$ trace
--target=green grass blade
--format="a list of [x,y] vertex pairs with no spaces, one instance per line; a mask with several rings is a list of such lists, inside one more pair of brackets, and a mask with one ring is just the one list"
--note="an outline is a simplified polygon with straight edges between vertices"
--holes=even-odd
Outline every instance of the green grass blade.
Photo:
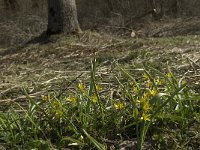
[[117,64],[117,66],[122,73],[135,84],[135,85],[139,90],[139,88],[138,84],[132,76],[121,67]]
[[84,143],[80,141],[70,137],[64,137],[61,141],[61,143],[65,141],[69,141],[75,143],[77,143],[77,145],[82,146],[84,145]]
[[98,150],[106,150],[105,146],[97,141],[91,136],[83,129],[83,131],[89,140],[95,145]]

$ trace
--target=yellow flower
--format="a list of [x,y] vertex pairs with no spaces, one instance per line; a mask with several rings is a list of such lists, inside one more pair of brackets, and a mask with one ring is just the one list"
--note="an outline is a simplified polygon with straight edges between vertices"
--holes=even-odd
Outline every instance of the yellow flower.
[[152,115],[143,113],[141,119],[142,120],[146,121],[150,121],[150,116]]
[[157,94],[157,90],[153,89],[155,90],[151,90],[150,93],[153,97],[154,96]]
[[138,101],[137,102],[141,104],[139,105],[144,105],[147,101],[144,97],[140,97]]
[[148,95],[150,94],[145,92],[143,96],[139,98],[140,99],[136,102],[139,102],[140,106],[144,112],[147,112],[151,109],[148,98],[150,97]]
[[137,86],[134,86],[133,88],[133,92],[137,94],[138,92],[139,94],[139,90]]
[[99,100],[98,99],[96,95],[92,95],[91,97],[91,101],[95,103]]
[[181,84],[184,85],[187,83],[185,80],[182,80]]
[[124,108],[124,104],[119,101],[115,103],[114,102],[114,106],[116,110],[122,110]]
[[43,101],[49,101],[50,99],[50,94],[46,94],[48,95],[43,95],[41,96]]
[[150,109],[150,104],[147,102],[143,104],[142,107],[142,108],[144,112],[148,112],[151,108]]
[[83,83],[79,83],[78,86],[79,90],[82,91],[83,91],[85,87]]
[[100,85],[95,85],[96,91],[98,92],[102,89]]
[[146,73],[145,73],[144,72],[143,77],[145,80],[150,78],[148,76]]
[[74,103],[78,100],[74,97],[70,96],[67,98],[67,101],[71,103]]
[[170,72],[165,75],[169,78],[172,78],[173,76],[174,75]]
[[55,114],[55,118],[57,118],[57,119],[62,117],[63,115],[63,111],[61,110],[56,110],[54,116]]
[[158,79],[157,77],[156,82],[157,85],[161,85],[162,83],[159,77]]
[[54,108],[58,108],[60,105],[60,103],[56,100],[55,99],[52,103],[52,105]]
[[146,92],[144,92],[143,96],[143,100],[144,99],[147,101],[151,95],[152,94],[148,91]]

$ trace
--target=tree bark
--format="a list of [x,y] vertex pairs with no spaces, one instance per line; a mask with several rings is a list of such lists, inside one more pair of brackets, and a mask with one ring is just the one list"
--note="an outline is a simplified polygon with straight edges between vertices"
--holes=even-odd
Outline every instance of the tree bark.
[[6,7],[6,9],[12,9],[10,10],[14,11],[19,8],[19,5],[17,1],[15,0],[4,0]]
[[159,20],[163,17],[164,13],[163,6],[163,0],[147,0],[143,1],[145,2],[145,14],[151,13],[153,18],[155,19],[153,20]]
[[75,33],[80,31],[80,29],[77,17],[77,12],[75,0],[48,0],[48,21],[47,34],[55,34],[64,33],[66,34],[71,33]]

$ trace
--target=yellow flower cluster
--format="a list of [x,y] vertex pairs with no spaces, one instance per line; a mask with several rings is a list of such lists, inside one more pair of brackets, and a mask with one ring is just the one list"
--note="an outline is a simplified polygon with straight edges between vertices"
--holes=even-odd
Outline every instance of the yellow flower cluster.
[[156,96],[157,92],[158,91],[154,89],[149,91],[151,96]]
[[158,85],[161,85],[162,83],[160,79],[161,78],[157,78],[155,83]]
[[96,86],[95,84],[96,91],[98,92],[102,90],[101,86],[97,84]]
[[114,103],[114,106],[116,110],[122,110],[124,108],[124,104],[122,102],[118,101],[119,102]]
[[56,119],[58,119],[62,117],[63,115],[63,111],[58,109],[59,110],[55,110],[55,115],[54,115]]
[[[78,89],[81,91],[84,91],[85,87],[85,86],[81,81],[78,85]],[[102,87],[100,85],[96,84],[95,87],[97,92],[101,91],[102,89]]]
[[49,101],[50,99],[50,94],[46,94],[48,95],[42,95],[41,97],[43,101]]
[[141,97],[138,102],[139,102],[141,109],[142,107],[143,112],[147,112],[151,109],[150,106],[148,99],[147,99],[143,97]]
[[[144,76],[143,77],[146,82],[146,86],[149,88],[152,87],[153,83],[152,82],[149,78],[149,77],[146,73],[142,75]],[[154,82],[155,82],[156,85],[161,85],[162,83],[160,78],[156,78]],[[173,77],[172,76],[171,72],[170,74],[169,72],[166,76],[169,78]]]
[[143,96],[140,97],[138,101],[139,105],[140,103],[140,107],[142,110],[142,114],[140,119],[146,121],[150,121],[150,118],[151,114],[149,114],[149,110],[151,110],[151,107],[149,102],[149,98],[153,95],[155,95],[155,91],[146,91],[148,92],[144,92]]
[[168,78],[172,78],[173,76],[174,75],[170,72],[166,74],[167,79]]
[[70,96],[66,99],[68,101],[66,102],[75,103],[77,101],[76,97]]
[[85,85],[83,83],[79,83],[78,85],[78,89],[81,91],[83,91],[85,89]]
[[149,79],[149,76],[145,73],[144,72],[143,77],[146,81],[147,80]]
[[142,113],[141,120],[148,121],[150,121],[150,117],[151,115],[150,114]]
[[91,97],[91,101],[94,103],[95,103],[99,100],[98,99],[96,95],[92,95]]
[[140,93],[139,92],[139,90],[137,86],[134,86],[133,88],[133,92],[136,94]]
[[51,103],[54,108],[56,108],[60,107],[60,103],[56,100],[53,100],[52,103]]
[[52,107],[53,107],[54,117],[57,119],[61,118],[63,115],[63,111],[61,103],[57,100],[53,100],[51,103]]

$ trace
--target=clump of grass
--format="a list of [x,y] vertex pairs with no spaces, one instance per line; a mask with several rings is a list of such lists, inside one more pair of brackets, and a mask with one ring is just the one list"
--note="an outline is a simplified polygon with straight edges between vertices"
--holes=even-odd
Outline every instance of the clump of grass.
[[[106,149],[117,148],[117,142],[110,144],[106,141],[111,140],[122,141],[128,138],[138,142],[135,146],[139,150],[145,148],[145,141],[155,140],[159,135],[159,131],[154,128],[151,124],[159,126],[165,121],[167,125],[173,123],[180,129],[178,133],[180,137],[187,136],[184,130],[192,123],[199,122],[197,109],[195,104],[198,104],[199,96],[191,93],[187,87],[184,79],[176,79],[172,72],[168,71],[168,73],[164,74],[153,68],[149,67],[145,67],[137,70],[140,76],[137,80],[129,73],[117,64],[115,64],[117,72],[111,75],[116,79],[116,82],[106,86],[101,82],[101,78],[97,78],[96,71],[97,73],[96,61],[94,58],[91,63],[90,81],[79,81],[76,86],[59,95],[56,91],[42,95],[40,100],[38,101],[30,97],[26,89],[23,89],[29,103],[28,107],[23,107],[17,103],[13,104],[9,111],[0,113],[0,138],[3,144],[7,147],[16,147],[46,149],[59,148],[88,149]],[[195,147],[195,145],[189,144],[190,137],[186,137],[186,141],[177,140],[172,144],[177,147],[191,146]],[[164,126],[161,130],[165,130]],[[16,107],[19,111],[16,112]],[[181,141],[179,144],[177,141]]]

